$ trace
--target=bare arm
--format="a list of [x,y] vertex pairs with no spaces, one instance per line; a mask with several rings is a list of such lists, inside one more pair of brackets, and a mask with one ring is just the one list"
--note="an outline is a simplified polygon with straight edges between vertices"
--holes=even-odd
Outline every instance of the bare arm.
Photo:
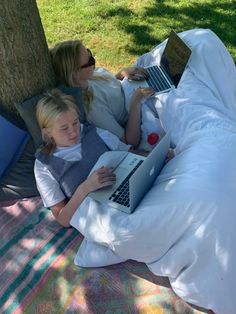
[[148,73],[146,72],[144,68],[138,67],[127,67],[122,69],[115,75],[117,79],[121,80],[125,77],[131,80],[142,80],[148,77]]
[[130,103],[130,107],[128,120],[125,131],[125,141],[126,143],[131,145],[135,148],[139,145],[141,136],[141,104],[142,100],[147,98],[154,94],[154,90],[151,88],[138,88],[134,93],[131,99]]
[[70,227],[70,221],[73,215],[82,202],[89,193],[103,187],[109,186],[115,183],[115,175],[110,168],[103,167],[93,172],[82,184],[80,184],[69,201],[64,200],[57,204],[51,207],[52,212],[57,221],[64,227]]
[[[141,100],[150,97],[155,91],[151,88],[138,88],[134,93],[131,99],[129,106],[129,114],[128,121],[126,126],[124,135],[121,139],[126,143],[131,145],[136,148],[139,144],[141,135]],[[148,74],[144,68],[136,67],[129,67],[121,69],[116,75],[116,79],[117,78],[121,80],[125,77],[131,80],[135,80],[139,81],[144,79],[148,77]]]

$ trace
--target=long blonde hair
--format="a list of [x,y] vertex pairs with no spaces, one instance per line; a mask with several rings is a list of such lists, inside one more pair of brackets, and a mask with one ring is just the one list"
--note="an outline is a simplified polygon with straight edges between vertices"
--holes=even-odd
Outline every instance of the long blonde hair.
[[[73,76],[81,67],[80,54],[81,56],[81,48],[83,45],[82,41],[78,40],[69,40],[58,43],[52,48],[50,50],[51,57],[53,66],[58,82],[59,83],[63,83],[68,86],[72,87],[77,86],[74,82]],[[89,112],[91,103],[93,98],[92,92],[88,90],[84,90],[83,95],[85,106],[86,112]],[[98,80],[101,79],[107,81],[107,78],[100,75],[101,76],[95,76],[90,79]]]
[[75,86],[73,79],[73,74],[79,70],[81,66],[80,59],[79,57],[81,53],[82,42],[79,40],[70,40],[62,42],[61,42],[55,45],[50,51],[50,52],[55,73],[59,82],[63,82],[65,85],[70,86]]
[[45,98],[44,96],[37,104],[36,113],[37,120],[42,133],[42,136],[44,143],[43,151],[49,154],[53,153],[56,147],[55,143],[52,139],[47,136],[46,129],[50,128],[55,120],[61,112],[72,111],[79,115],[79,110],[75,103],[73,96],[64,94],[59,89],[53,89],[45,94]]

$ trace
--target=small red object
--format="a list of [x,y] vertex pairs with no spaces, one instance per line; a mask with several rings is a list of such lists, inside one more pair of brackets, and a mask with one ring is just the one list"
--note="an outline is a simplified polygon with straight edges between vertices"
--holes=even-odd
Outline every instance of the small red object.
[[148,134],[147,138],[147,142],[151,145],[155,145],[159,140],[160,137],[157,133],[153,132],[149,134]]

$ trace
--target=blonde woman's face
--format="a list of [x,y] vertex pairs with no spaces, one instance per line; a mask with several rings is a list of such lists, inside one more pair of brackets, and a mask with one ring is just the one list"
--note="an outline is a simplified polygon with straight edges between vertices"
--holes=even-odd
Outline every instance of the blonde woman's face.
[[[78,72],[79,79],[87,80],[91,78],[93,74],[95,66],[91,60],[93,57],[90,51],[82,45],[81,48],[80,61],[81,67],[79,71]],[[94,61],[95,63],[95,58]]]
[[78,114],[74,111],[67,111],[59,114],[54,120],[50,128],[47,129],[47,135],[54,140],[56,145],[62,147],[68,147],[77,144],[79,140],[80,132],[80,123]]

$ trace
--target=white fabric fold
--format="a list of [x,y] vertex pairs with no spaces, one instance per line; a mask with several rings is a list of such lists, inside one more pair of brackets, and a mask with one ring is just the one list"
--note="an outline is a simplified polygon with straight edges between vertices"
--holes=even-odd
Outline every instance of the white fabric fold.
[[[146,194],[134,213],[129,215],[107,206],[86,198],[71,220],[71,224],[81,232],[87,240],[103,245],[117,255],[117,259],[132,259],[146,263],[154,274],[168,276],[175,292],[186,301],[211,310],[218,314],[234,314],[236,307],[235,293],[236,289],[236,204],[236,117],[236,71],[232,59],[219,39],[209,30],[195,29],[180,34],[193,50],[193,55],[178,88],[168,94],[159,96],[157,109],[164,129],[170,132],[172,141],[176,148],[176,156],[166,164],[150,191]],[[138,59],[138,65],[146,65],[159,58],[164,44],[160,44],[156,49]]]

